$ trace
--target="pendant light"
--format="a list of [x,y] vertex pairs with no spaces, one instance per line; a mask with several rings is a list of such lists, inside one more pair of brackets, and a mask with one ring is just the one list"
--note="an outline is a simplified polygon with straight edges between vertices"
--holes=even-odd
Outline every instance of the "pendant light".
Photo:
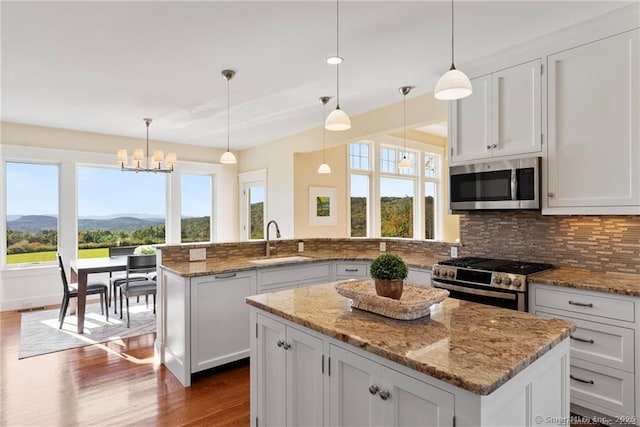
[[[117,161],[120,166],[122,171],[143,172],[153,172],[170,173],[174,171],[174,167],[177,162],[177,157],[175,152],[169,152],[165,159],[163,149],[154,149],[154,153],[151,162],[149,162],[149,127],[152,121],[151,117],[142,119],[146,125],[146,151],[142,148],[135,148],[133,154],[132,159],[133,167],[128,167],[128,154],[126,149],[117,149]],[[146,159],[147,165],[142,163]],[[151,163],[152,167],[147,166]],[[161,166],[164,162],[165,167]]]
[[[325,127],[322,130],[323,154],[323,161],[321,165],[317,168],[317,173],[322,174],[330,174],[331,170],[330,166],[326,163],[326,159],[325,136]],[[323,122],[326,114],[326,104],[332,97],[324,96],[319,98],[323,106],[322,118]]]
[[339,65],[343,60],[339,55],[339,0],[336,0],[336,55],[327,59],[328,64],[336,64],[336,80],[337,84],[336,97],[337,100],[336,109],[331,112],[327,117],[325,123],[325,127],[327,130],[338,131],[343,131],[351,128],[351,122],[347,113],[340,109],[339,80]]
[[440,78],[436,86],[434,94],[436,99],[445,100],[455,100],[467,97],[472,94],[472,86],[468,77],[462,72],[456,69],[454,63],[454,19],[453,0],[451,0],[451,40],[452,60],[450,69]]
[[237,162],[235,155],[231,152],[229,147],[230,131],[230,124],[229,118],[230,106],[229,85],[229,81],[235,76],[235,71],[231,70],[223,70],[222,74],[227,81],[227,150],[220,158],[220,163],[225,164],[236,164]]
[[410,92],[414,88],[411,86],[404,86],[399,89],[401,94],[403,95],[403,140],[404,144],[403,153],[403,159],[399,162],[398,167],[400,169],[408,169],[412,166],[411,162],[407,159],[406,154],[406,97]]

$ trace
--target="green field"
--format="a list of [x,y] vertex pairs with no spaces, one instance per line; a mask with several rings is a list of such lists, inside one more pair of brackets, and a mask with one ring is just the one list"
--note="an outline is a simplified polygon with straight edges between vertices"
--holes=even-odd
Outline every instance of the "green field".
[[[7,254],[7,264],[17,264],[38,263],[55,261],[56,257],[56,251],[49,251],[45,252],[39,252],[19,254]],[[107,257],[109,256],[109,252],[108,248],[95,248],[93,249],[83,249],[79,250],[79,258],[90,258]]]

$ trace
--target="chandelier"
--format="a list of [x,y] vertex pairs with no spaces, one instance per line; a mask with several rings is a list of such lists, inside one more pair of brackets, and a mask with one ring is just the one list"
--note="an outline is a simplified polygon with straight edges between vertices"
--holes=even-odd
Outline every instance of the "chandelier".
[[135,148],[132,157],[132,162],[133,166],[128,166],[128,154],[126,149],[118,149],[117,154],[117,160],[121,167],[122,171],[165,173],[170,173],[174,171],[174,166],[177,162],[177,157],[175,152],[169,152],[164,158],[164,153],[162,149],[155,149],[152,158],[149,157],[149,128],[152,118],[143,118],[146,125],[146,152],[141,148]]

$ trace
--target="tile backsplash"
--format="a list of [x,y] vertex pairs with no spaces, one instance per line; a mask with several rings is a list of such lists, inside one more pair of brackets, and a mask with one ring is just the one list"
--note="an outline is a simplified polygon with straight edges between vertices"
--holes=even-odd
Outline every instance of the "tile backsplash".
[[545,216],[533,211],[480,211],[461,215],[460,220],[461,247],[459,256],[482,256],[550,263],[557,266],[585,268],[590,270],[640,274],[640,216],[588,216],[584,215],[570,216]]

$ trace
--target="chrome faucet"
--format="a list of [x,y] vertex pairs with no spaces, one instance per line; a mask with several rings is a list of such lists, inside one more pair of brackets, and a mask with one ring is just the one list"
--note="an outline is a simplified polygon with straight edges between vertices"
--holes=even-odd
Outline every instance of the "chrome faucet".
[[270,228],[271,224],[274,224],[276,229],[276,238],[281,238],[281,234],[277,223],[275,220],[271,220],[267,223],[266,230],[266,256],[269,257],[272,249],[274,250],[276,249],[275,242],[273,247],[270,246]]

